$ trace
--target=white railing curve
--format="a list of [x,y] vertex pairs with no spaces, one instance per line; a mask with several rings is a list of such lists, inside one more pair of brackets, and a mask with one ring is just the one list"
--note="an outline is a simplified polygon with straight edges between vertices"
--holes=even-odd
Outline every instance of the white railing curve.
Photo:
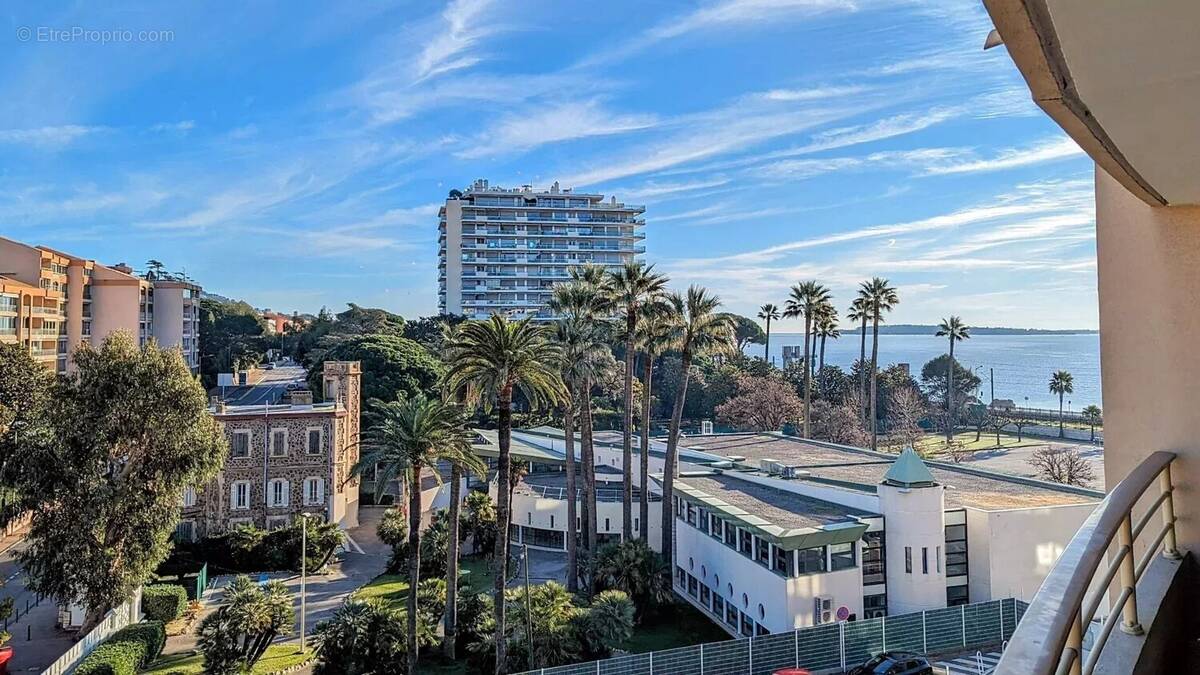
[[[1165,558],[1177,559],[1181,556],[1176,543],[1171,463],[1177,458],[1173,452],[1153,452],[1110,492],[1083,524],[1046,578],[1004,651],[995,673],[1001,675],[1092,675],[1107,639],[1119,622],[1122,631],[1131,634],[1142,634],[1136,602],[1137,583],[1160,550]],[[1090,652],[1085,656],[1083,648],[1084,627],[1089,626],[1111,588],[1119,589],[1111,611],[1102,623]],[[1148,543],[1145,553],[1135,562],[1134,544],[1154,519],[1155,514],[1160,514],[1162,523]],[[1160,494],[1134,523],[1132,510],[1156,481]],[[1111,561],[1102,568],[1114,539],[1118,543]],[[1096,590],[1088,595],[1094,581]]]

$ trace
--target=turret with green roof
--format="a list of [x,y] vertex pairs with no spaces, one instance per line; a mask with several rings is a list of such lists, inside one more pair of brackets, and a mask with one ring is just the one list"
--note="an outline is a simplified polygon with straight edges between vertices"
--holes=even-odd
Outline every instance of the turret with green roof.
[[885,475],[883,483],[904,488],[919,487],[931,487],[936,485],[933,475],[915,451],[910,447],[906,447],[899,455]]

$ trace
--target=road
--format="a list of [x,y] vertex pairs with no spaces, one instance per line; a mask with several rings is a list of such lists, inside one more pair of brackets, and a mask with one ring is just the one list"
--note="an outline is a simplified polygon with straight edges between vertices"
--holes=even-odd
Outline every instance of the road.
[[223,398],[228,405],[240,406],[245,405],[262,405],[279,403],[285,395],[289,385],[297,384],[304,385],[305,379],[305,370],[299,366],[281,366],[271,370],[264,370],[262,379],[257,383],[253,385],[230,387],[224,389]]
[[29,545],[26,539],[21,539],[0,554],[0,579],[3,579],[4,587],[0,592],[0,597],[12,597],[14,601],[14,607],[24,613],[27,601],[31,606],[35,600],[35,595],[26,588],[26,578],[16,558],[17,553],[27,549]]

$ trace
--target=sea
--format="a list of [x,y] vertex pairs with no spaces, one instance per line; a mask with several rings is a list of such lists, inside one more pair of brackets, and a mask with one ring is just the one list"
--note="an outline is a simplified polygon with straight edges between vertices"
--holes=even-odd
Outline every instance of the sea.
[[[982,381],[977,397],[990,402],[994,386],[994,398],[1011,399],[1021,406],[1058,409],[1058,396],[1049,392],[1048,383],[1054,371],[1065,370],[1072,374],[1074,392],[1066,397],[1065,409],[1077,411],[1088,405],[1102,406],[1099,341],[1099,334],[1073,334],[976,335],[955,345],[955,357],[963,366],[971,369]],[[879,367],[897,363],[907,363],[918,381],[921,367],[928,361],[948,351],[948,340],[931,335],[894,335],[880,334]],[[840,339],[826,341],[825,362],[848,370],[859,356],[859,332],[843,333]],[[803,346],[804,335],[796,333],[771,333],[770,348],[773,363],[781,366],[783,346]],[[763,355],[763,345],[749,345],[745,353],[759,357]],[[867,354],[869,359],[871,347],[871,335],[868,327]]]

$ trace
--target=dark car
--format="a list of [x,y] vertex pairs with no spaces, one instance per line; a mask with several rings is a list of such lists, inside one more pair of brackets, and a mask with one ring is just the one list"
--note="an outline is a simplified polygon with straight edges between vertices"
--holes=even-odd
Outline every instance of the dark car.
[[928,660],[924,657],[918,654],[903,652],[884,652],[874,657],[867,662],[850,670],[848,675],[921,675],[930,674],[934,672]]

